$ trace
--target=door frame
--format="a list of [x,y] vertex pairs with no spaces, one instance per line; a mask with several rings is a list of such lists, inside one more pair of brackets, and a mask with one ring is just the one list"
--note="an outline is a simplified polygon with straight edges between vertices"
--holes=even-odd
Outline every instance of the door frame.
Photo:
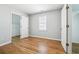
[[[72,10],[70,5],[69,4],[65,4],[63,8],[65,8],[66,14],[65,15],[66,19],[65,17],[66,22],[65,20],[66,25],[65,23],[64,27],[65,25],[65,31],[66,29],[65,34],[66,34],[64,38],[61,39],[66,41],[65,42],[64,44],[62,44],[62,45],[64,49],[66,54],[72,53],[71,49],[72,51],[72,45],[71,47],[72,43],[71,42],[72,36],[71,31],[72,33],[72,15],[71,17]],[[63,41],[60,42],[64,43],[63,42]],[[62,17],[63,17],[63,16],[62,15]],[[62,25],[63,25],[63,24],[62,23]],[[63,33],[63,35],[64,35],[64,34]],[[61,35],[61,37],[62,37],[62,36]]]
[[66,17],[66,54],[71,54],[72,52],[72,8],[70,4],[66,4],[66,12],[67,10]]
[[68,31],[69,27],[68,20],[68,11],[69,7],[67,3],[66,6],[66,52],[64,53],[68,54],[68,49],[69,45],[68,40]]
[[11,42],[12,40],[12,14],[13,14],[17,15],[21,17],[21,16],[18,12],[12,11],[11,12]]

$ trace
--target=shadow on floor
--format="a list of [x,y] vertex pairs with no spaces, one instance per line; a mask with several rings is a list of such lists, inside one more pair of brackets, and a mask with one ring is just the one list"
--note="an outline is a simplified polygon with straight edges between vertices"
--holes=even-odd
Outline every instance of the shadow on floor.
[[18,42],[20,39],[20,35],[12,37],[12,42]]

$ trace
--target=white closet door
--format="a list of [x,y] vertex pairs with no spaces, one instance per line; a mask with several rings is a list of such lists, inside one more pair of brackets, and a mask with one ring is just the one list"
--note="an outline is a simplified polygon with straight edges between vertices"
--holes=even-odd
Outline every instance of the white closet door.
[[61,11],[61,43],[65,51],[66,51],[66,23],[67,25],[66,20],[66,12],[67,14],[66,9],[66,5],[64,5]]
[[22,16],[21,20],[20,24],[21,22],[20,26],[21,25],[20,29],[21,28],[20,34],[22,35],[19,37],[23,38],[28,37],[28,25],[29,21],[28,23],[28,17]]
[[[61,43],[65,51],[65,53],[67,51],[68,53],[72,53],[72,8],[71,5],[68,5],[69,8],[68,8],[68,12],[66,11],[66,7],[67,5],[64,5],[64,7],[62,8],[62,11],[61,11]],[[66,26],[67,24],[69,25],[68,31],[67,31],[67,27]],[[67,42],[69,44],[68,49],[66,45]],[[68,23],[67,23],[67,16],[68,16]],[[68,14],[67,13],[68,13]],[[68,39],[68,40],[67,40]]]
[[68,42],[69,44],[68,49],[68,53],[72,53],[72,5],[70,4],[67,5],[69,6],[68,13],[68,22],[69,26],[68,31]]

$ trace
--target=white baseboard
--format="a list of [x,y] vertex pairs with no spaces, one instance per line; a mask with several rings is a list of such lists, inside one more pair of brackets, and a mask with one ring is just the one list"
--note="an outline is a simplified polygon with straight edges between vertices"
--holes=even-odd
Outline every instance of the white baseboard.
[[79,42],[76,41],[72,41],[72,43],[79,43]]
[[10,41],[0,44],[0,46],[3,46],[11,43],[11,41]]
[[60,39],[52,38],[40,36],[33,35],[29,35],[29,36],[34,37],[43,38],[53,40],[62,41]]
[[30,36],[24,36],[26,37],[20,36],[20,39],[25,39],[29,37]]

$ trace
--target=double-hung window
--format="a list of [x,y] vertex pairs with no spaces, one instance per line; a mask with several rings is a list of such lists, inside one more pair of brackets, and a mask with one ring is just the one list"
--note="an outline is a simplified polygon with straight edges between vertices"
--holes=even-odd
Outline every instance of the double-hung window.
[[46,25],[47,21],[46,16],[40,16],[39,19],[39,30],[44,31],[46,31],[47,27],[46,29]]

